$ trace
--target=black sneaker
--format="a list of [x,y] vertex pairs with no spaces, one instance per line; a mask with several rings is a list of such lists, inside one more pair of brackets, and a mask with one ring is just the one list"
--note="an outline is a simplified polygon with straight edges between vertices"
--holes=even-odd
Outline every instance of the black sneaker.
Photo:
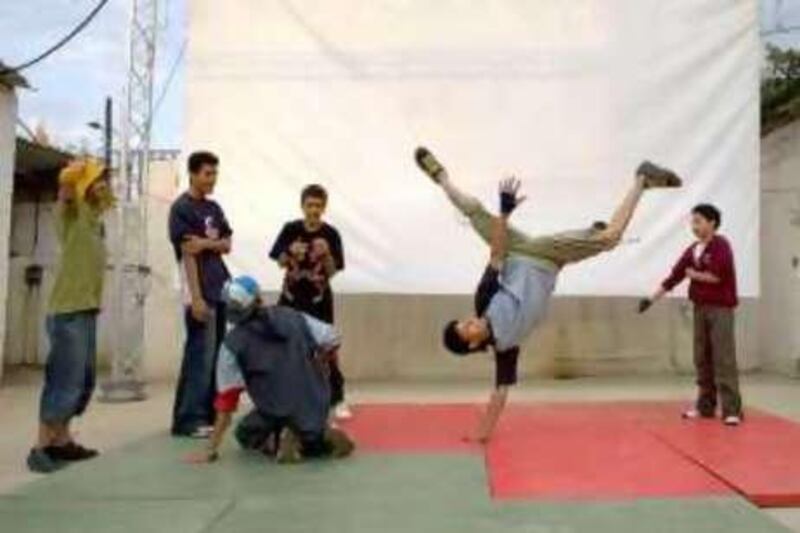
[[62,446],[49,446],[44,449],[47,455],[54,459],[59,461],[70,462],[89,460],[99,455],[99,451],[86,448],[74,442],[71,442]]
[[636,170],[636,175],[644,177],[644,188],[677,188],[682,186],[682,180],[673,171],[656,165],[648,161],[643,161]]
[[440,182],[439,176],[445,169],[428,149],[424,147],[418,147],[415,152],[415,159],[417,164],[423,172],[425,172],[435,183],[439,184]]
[[66,466],[66,462],[57,460],[50,456],[44,449],[32,448],[29,453],[26,460],[27,465],[30,471],[37,473],[41,473],[45,474],[54,472]]

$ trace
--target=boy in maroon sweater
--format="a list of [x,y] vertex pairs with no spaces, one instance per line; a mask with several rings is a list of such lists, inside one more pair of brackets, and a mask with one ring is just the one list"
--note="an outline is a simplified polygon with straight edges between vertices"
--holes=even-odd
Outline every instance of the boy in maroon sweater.
[[643,312],[686,278],[690,278],[689,297],[694,304],[694,360],[697,373],[698,397],[695,407],[685,412],[684,418],[693,419],[701,417],[710,418],[715,416],[718,394],[722,409],[723,422],[727,425],[736,426],[742,421],[742,405],[739,389],[735,345],[735,309],[738,304],[736,277],[733,253],[729,243],[723,236],[717,234],[721,221],[720,211],[711,204],[701,204],[692,209],[692,230],[698,240],[685,251],[666,280],[653,296],[640,302],[639,311]]

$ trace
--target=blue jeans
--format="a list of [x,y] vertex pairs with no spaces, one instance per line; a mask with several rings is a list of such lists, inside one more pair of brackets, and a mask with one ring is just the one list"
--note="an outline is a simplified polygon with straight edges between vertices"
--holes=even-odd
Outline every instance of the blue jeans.
[[186,336],[183,359],[176,394],[173,412],[172,435],[190,435],[199,427],[213,424],[215,415],[213,403],[216,392],[215,374],[218,352],[226,331],[226,318],[224,306],[220,304],[210,304],[210,312],[207,322],[200,322],[194,319],[189,308],[185,308],[185,318]]
[[50,349],[45,369],[45,380],[40,401],[40,421],[47,424],[66,423],[73,417],[83,414],[94,391],[96,379],[96,334],[97,310],[84,311],[49,315],[46,320],[46,327],[49,337]]

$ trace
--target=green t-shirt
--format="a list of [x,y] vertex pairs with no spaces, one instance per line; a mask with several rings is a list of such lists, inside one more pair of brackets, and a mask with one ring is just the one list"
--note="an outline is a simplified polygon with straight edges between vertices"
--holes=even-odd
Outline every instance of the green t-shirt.
[[101,212],[82,201],[70,206],[59,205],[56,217],[56,229],[61,248],[61,258],[50,300],[50,312],[56,314],[101,309],[102,294],[106,263],[106,254],[104,229]]

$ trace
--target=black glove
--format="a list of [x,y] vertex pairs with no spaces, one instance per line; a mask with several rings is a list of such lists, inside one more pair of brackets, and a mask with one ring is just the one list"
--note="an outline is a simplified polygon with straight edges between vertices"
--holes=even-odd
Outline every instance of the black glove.
[[521,183],[516,178],[512,177],[505,180],[501,181],[499,189],[500,211],[503,216],[509,216],[520,204],[526,197],[518,197],[518,194]]
[[645,312],[653,305],[653,301],[648,298],[644,298],[639,301],[638,308],[638,312],[641,314]]

